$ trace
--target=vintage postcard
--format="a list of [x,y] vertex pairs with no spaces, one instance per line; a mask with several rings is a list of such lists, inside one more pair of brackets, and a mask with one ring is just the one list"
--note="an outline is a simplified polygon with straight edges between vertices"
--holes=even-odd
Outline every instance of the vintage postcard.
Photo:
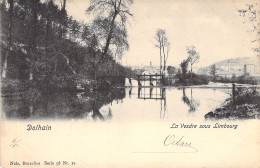
[[216,167],[231,168],[243,167],[260,168],[260,50],[260,0],[255,0],[0,0],[1,68],[0,168],[35,168],[144,167],[154,168],[163,167],[179,167],[183,168],[198,167]]

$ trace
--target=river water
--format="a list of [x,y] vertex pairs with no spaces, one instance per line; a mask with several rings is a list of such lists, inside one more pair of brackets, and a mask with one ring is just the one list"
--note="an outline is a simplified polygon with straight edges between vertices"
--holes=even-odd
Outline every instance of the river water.
[[218,89],[208,88],[142,88],[135,87],[131,88],[124,88],[114,89],[108,92],[87,94],[88,93],[73,93],[63,92],[47,94],[42,94],[32,99],[24,98],[2,97],[3,118],[9,119],[36,120],[47,120],[51,119],[60,120],[74,119],[79,120],[94,121],[98,120],[107,121],[137,122],[150,121],[162,121],[167,120],[171,121],[176,120],[196,120],[203,121],[206,113],[220,106],[229,95],[231,91],[230,89],[216,88]]

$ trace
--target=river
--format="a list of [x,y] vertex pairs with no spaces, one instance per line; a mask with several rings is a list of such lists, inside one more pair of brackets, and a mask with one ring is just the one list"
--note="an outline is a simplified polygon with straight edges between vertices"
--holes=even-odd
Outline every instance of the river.
[[176,120],[204,120],[204,115],[209,112],[220,106],[232,91],[229,89],[219,88],[215,89],[211,88],[142,88],[134,87],[132,88],[122,88],[114,89],[108,92],[89,94],[83,92],[81,93],[76,93],[60,92],[48,94],[42,94],[35,98],[31,99],[23,98],[3,97],[2,100],[3,113],[2,114],[5,119],[39,120],[43,119],[47,120],[51,119],[60,120],[74,119],[79,120],[94,121],[98,120],[107,121],[137,122],[150,121],[162,121],[167,120],[171,121]]

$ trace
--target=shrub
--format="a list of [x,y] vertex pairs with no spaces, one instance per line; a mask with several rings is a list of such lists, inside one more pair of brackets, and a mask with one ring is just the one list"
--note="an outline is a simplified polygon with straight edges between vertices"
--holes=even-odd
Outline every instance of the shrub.
[[248,103],[256,102],[254,101],[259,98],[259,94],[256,87],[236,87],[235,92],[235,96],[231,95],[230,98],[226,99],[224,103],[224,106],[228,108],[232,108],[236,106]]
[[246,84],[250,84],[254,85],[257,84],[257,80],[253,77],[245,75],[240,76],[236,77],[237,76],[233,75],[232,78],[222,77],[218,77],[216,80],[216,82],[227,83],[233,83]]
[[176,84],[181,85],[187,86],[188,85],[204,85],[209,83],[209,81],[210,77],[205,75],[199,75],[192,73],[190,73],[186,75],[186,78],[183,78],[183,76],[178,74],[176,76],[178,80],[178,82],[176,82]]

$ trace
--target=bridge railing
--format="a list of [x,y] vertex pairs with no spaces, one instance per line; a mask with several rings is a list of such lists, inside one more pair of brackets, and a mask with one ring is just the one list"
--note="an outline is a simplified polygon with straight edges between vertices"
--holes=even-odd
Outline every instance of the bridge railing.
[[164,82],[164,76],[166,75],[155,74],[151,75],[153,74],[147,74],[149,75],[144,74],[142,75],[137,75],[138,85],[139,86],[146,86],[145,83],[147,81],[149,81],[149,84],[148,85],[152,87],[154,86],[153,80],[154,81],[156,81],[156,86],[163,86]]

